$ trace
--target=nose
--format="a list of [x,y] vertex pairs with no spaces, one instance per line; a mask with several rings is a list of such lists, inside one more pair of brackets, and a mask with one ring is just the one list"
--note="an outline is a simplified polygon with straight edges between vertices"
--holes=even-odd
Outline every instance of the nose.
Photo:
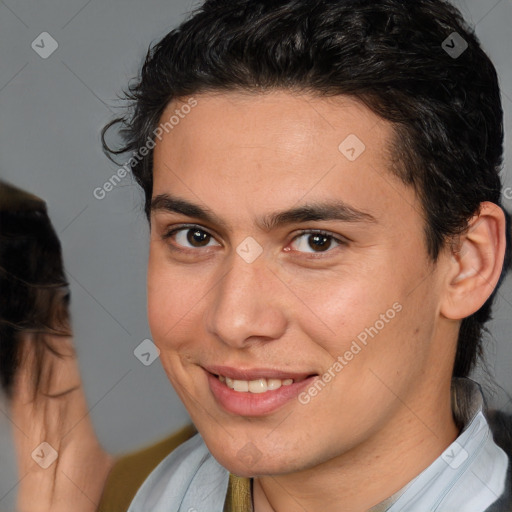
[[238,256],[234,254],[228,270],[212,292],[206,317],[207,329],[224,343],[236,348],[242,348],[254,342],[268,341],[280,338],[286,330],[287,326],[286,314],[280,304],[279,296],[282,292],[282,284],[266,264],[264,259],[260,258],[254,262],[248,263]]

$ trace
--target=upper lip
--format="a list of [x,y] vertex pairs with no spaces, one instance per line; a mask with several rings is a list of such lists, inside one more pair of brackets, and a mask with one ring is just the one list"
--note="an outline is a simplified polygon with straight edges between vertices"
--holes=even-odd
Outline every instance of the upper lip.
[[303,380],[312,375],[317,375],[312,372],[293,372],[267,368],[254,368],[232,367],[220,365],[215,365],[211,366],[203,366],[204,369],[210,373],[216,375],[221,375],[236,380],[256,380],[260,378],[275,379],[285,380],[290,379],[297,381]]

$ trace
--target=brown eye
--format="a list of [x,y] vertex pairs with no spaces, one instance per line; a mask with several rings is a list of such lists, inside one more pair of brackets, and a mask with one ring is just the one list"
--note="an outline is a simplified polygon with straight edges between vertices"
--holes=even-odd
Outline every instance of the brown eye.
[[187,232],[187,240],[192,246],[197,247],[202,247],[207,246],[211,239],[211,235],[199,229],[188,229]]
[[336,247],[345,243],[341,240],[339,240],[332,235],[326,233],[316,232],[304,232],[296,237],[291,244],[294,251],[309,253],[318,253],[327,252]]
[[190,249],[197,248],[202,248],[220,245],[211,234],[204,230],[197,227],[182,227],[184,228],[174,229],[164,237],[174,239],[174,244]]
[[331,238],[324,235],[315,234],[313,235],[309,235],[308,239],[308,243],[309,247],[315,251],[319,251],[322,252],[327,250],[330,248],[332,240]]

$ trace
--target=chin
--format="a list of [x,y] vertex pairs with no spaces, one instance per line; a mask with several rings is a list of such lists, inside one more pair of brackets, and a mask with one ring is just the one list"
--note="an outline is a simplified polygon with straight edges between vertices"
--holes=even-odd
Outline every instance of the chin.
[[301,469],[299,462],[295,460],[293,455],[282,454],[283,459],[275,458],[275,452],[270,459],[268,450],[258,449],[250,440],[239,449],[226,450],[226,446],[220,443],[213,446],[207,442],[208,448],[217,461],[232,474],[242,477],[253,477],[267,475],[276,475],[290,473]]
[[219,463],[231,473],[237,476],[249,478],[283,474],[288,473],[294,470],[286,467],[285,464],[270,464],[267,462],[262,460],[254,462],[252,461],[241,461],[236,458],[231,458],[225,457],[219,458],[215,457]]

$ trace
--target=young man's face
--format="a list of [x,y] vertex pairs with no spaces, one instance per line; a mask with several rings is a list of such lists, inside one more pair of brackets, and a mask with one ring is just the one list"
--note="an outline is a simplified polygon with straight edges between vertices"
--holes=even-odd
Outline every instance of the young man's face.
[[[443,266],[449,257],[443,252],[435,267],[427,256],[422,209],[416,194],[389,171],[392,127],[356,101],[345,97],[323,99],[281,91],[263,95],[234,93],[197,95],[196,104],[157,144],[154,155],[154,208],[151,219],[151,238],[148,280],[148,307],[151,330],[167,374],[213,455],[232,472],[242,475],[278,474],[298,471],[362,449],[370,460],[384,440],[400,443],[403,429],[416,432],[414,442],[423,443],[434,435],[429,420],[439,408],[449,407],[448,390],[456,338],[456,323],[440,319],[439,306],[444,288]],[[161,119],[165,123],[183,103],[171,103]]]

